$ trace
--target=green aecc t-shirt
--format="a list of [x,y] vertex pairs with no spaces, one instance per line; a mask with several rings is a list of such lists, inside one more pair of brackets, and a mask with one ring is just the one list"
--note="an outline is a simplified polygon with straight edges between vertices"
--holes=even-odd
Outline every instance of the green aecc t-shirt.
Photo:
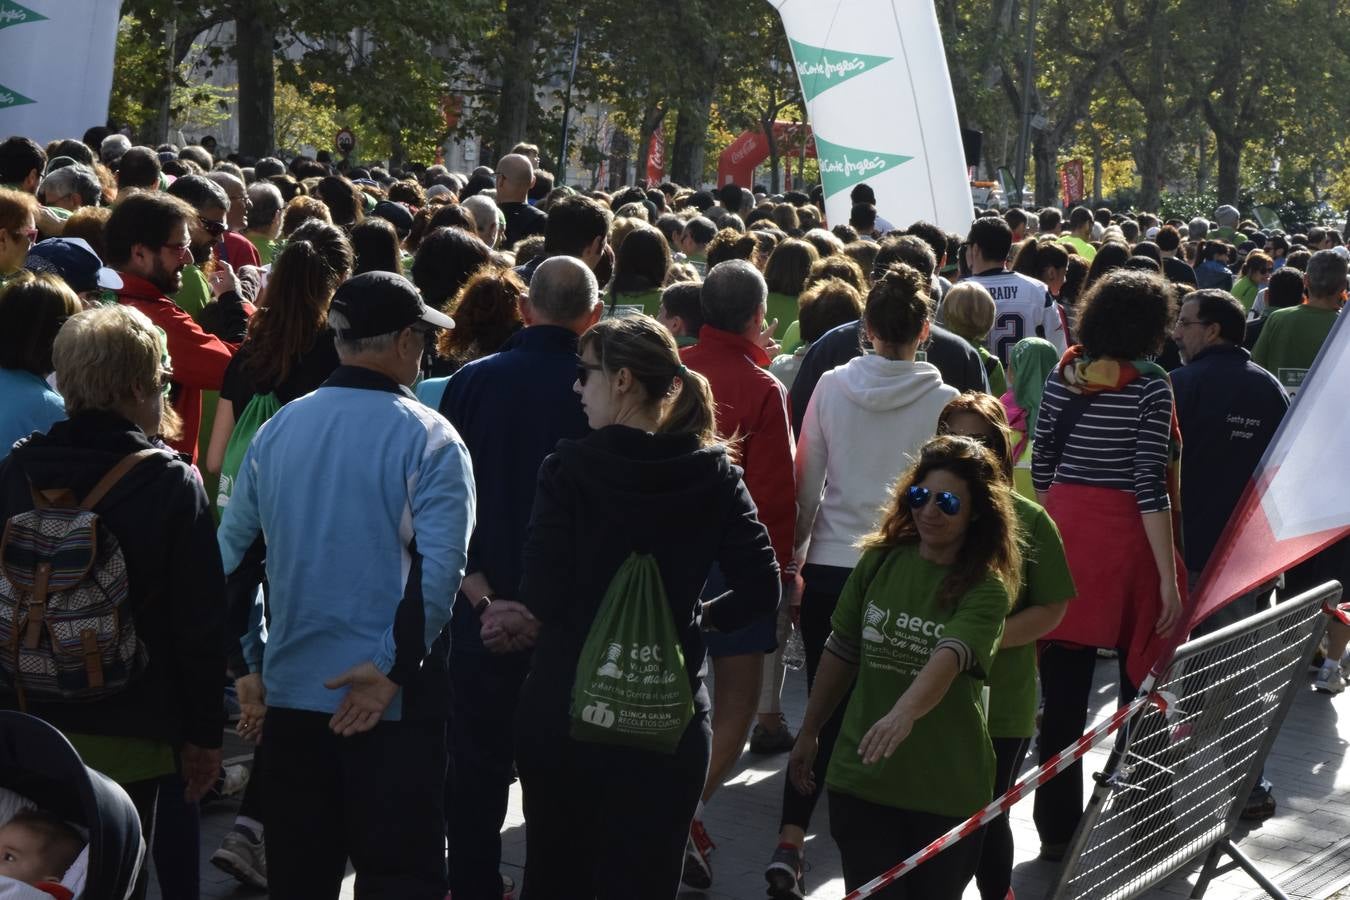
[[[1049,605],[1070,600],[1077,594],[1058,529],[1048,513],[1039,505],[1016,493],[1013,499],[1014,507],[1025,542],[1023,548],[1022,589],[1010,616],[1030,606]],[[988,679],[990,692],[987,723],[990,736],[994,738],[1029,738],[1035,733],[1035,716],[1038,705],[1036,648],[1034,642],[1023,646],[999,649]]]
[[[936,592],[950,569],[922,559],[915,544],[865,552],[841,594],[831,624],[836,636],[861,648],[858,674],[826,778],[829,788],[878,804],[952,817],[967,817],[992,799],[995,761],[983,710],[983,682],[990,668],[1011,603],[1002,584],[991,575],[951,606],[942,605]],[[949,644],[968,664],[935,708],[918,720],[891,758],[864,766],[857,750],[863,737],[876,721],[887,714],[926,664],[940,643]]]

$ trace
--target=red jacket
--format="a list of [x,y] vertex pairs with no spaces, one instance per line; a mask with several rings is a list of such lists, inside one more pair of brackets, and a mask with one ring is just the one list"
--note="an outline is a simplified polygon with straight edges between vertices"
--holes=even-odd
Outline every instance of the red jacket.
[[197,455],[197,441],[201,418],[201,391],[221,389],[226,369],[237,348],[204,331],[196,321],[151,283],[127,272],[119,272],[125,286],[119,293],[120,302],[138,309],[165,333],[173,372],[173,380],[179,387],[175,410],[182,420],[182,438],[169,444],[176,450],[190,455],[195,462]]
[[699,343],[680,350],[683,364],[707,378],[714,397],[718,432],[724,436],[738,435],[737,460],[743,468],[745,484],[769,533],[775,555],[784,574],[795,572],[793,549],[796,516],[793,445],[787,394],[781,383],[765,370],[770,361],[763,349],[739,335],[704,325],[699,332]]

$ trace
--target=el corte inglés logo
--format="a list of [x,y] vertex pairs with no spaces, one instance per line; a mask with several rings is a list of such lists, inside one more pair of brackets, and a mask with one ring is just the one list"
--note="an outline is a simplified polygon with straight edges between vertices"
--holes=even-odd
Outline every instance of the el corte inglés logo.
[[793,40],[790,43],[799,78],[802,84],[805,99],[809,101],[827,90],[890,61],[892,57],[866,54],[841,52],[813,46]]

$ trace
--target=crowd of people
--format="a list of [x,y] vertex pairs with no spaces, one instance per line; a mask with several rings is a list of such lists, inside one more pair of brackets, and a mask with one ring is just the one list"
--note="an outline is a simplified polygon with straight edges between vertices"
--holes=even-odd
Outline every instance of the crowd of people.
[[[1084,731],[1098,655],[1119,657],[1121,701],[1131,700],[1161,643],[1183,624],[1183,604],[1346,299],[1348,249],[1332,228],[1267,232],[1229,206],[1188,222],[1100,209],[979,210],[967,234],[883,221],[869,185],[854,186],[849,223],[826,223],[821,194],[726,185],[712,192],[668,184],[588,192],[557,185],[527,143],[480,170],[337,168],[314,157],[216,160],[204,146],[135,146],[123,135],[92,128],[80,141],[0,141],[0,551],[0,703],[48,720],[136,803],[164,897],[199,897],[199,804],[240,793],[236,822],[210,860],[242,882],[281,897],[335,897],[350,863],[357,897],[498,900],[517,888],[499,872],[511,784],[521,781],[527,842],[522,899],[662,897],[714,884],[715,847],[704,813],[745,752],[783,758],[781,821],[763,832],[769,897],[807,896],[805,843],[822,793],[849,889],[860,886],[976,811],[1014,783],[1034,743],[1043,762]],[[1004,816],[876,896],[958,898],[973,878],[984,900],[1012,897],[1013,835]],[[38,810],[3,827],[29,843],[31,864],[0,867],[0,875],[39,885],[58,881],[72,849],[65,825]],[[1042,857],[1063,858],[1084,806],[1077,766],[1035,794]],[[781,708],[785,645],[801,639],[809,701],[795,729]],[[1333,624],[1315,685],[1339,694],[1349,629]],[[1285,576],[1288,591],[1345,568],[1339,545]],[[222,766],[224,729],[256,744],[249,768]],[[1211,629],[1270,602],[1267,585],[1201,625]],[[1243,815],[1273,815],[1272,785],[1262,779]]]

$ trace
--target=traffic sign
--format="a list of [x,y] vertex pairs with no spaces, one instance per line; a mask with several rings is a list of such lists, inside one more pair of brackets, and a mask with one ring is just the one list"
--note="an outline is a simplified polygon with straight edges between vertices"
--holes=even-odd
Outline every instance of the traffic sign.
[[344,128],[339,131],[335,137],[334,144],[336,150],[344,156],[349,156],[356,146],[356,139],[354,134],[349,128]]

